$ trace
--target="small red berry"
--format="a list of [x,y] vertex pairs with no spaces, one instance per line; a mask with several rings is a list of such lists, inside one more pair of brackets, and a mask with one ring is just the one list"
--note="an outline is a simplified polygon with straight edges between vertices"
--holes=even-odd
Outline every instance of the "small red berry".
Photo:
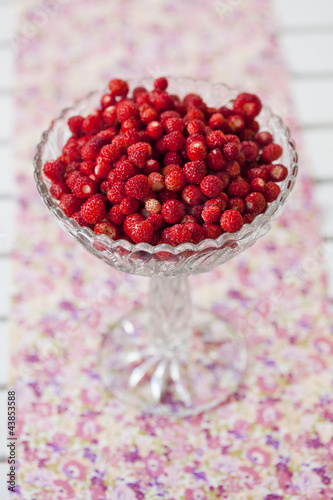
[[205,163],[202,161],[193,161],[185,164],[183,170],[184,176],[185,174],[186,179],[189,184],[200,184],[200,183],[203,179],[207,173],[207,169]]
[[272,164],[269,169],[269,174],[270,180],[276,182],[280,182],[284,180],[287,176],[288,174],[288,170],[284,165],[280,164]]
[[116,164],[114,169],[113,171],[114,177],[117,181],[121,181],[125,182],[135,175],[137,171],[136,169],[130,161],[126,160],[119,160]]
[[216,205],[212,205],[204,208],[201,214],[202,217],[206,224],[207,223],[214,223],[218,221],[221,214],[221,212],[220,208]]
[[177,199],[177,195],[176,192],[168,190],[169,189],[163,188],[162,190],[158,192],[158,199],[162,204],[167,201],[171,200],[175,200]]
[[107,197],[111,202],[113,204],[119,204],[126,196],[125,186],[124,182],[118,181],[114,182],[110,189],[109,189],[107,193]]
[[242,227],[244,222],[242,216],[238,210],[226,210],[222,215],[220,220],[220,224],[223,230],[227,232],[232,233],[239,231]]
[[160,169],[160,165],[159,164],[156,160],[152,159],[151,159],[147,161],[146,164],[143,169],[143,173],[147,176],[148,176],[152,173],[159,173]]
[[133,197],[139,200],[143,199],[149,194],[150,188],[148,180],[145,175],[140,174],[133,177],[126,182],[125,187],[126,195]]
[[270,163],[276,160],[281,156],[283,151],[280,145],[273,143],[264,146],[260,156],[261,160],[265,163]]
[[138,211],[140,204],[138,200],[132,197],[125,197],[120,203],[119,207],[122,213],[126,215],[130,215]]
[[125,99],[127,100],[120,101],[117,105],[116,107],[117,117],[120,123],[124,122],[130,118],[139,118],[139,109],[137,104],[131,100],[129,99]]
[[156,199],[149,198],[145,203],[145,209],[150,213],[156,213],[156,214],[160,213],[162,207],[160,202]]
[[147,132],[150,137],[155,140],[159,139],[163,134],[163,126],[161,122],[157,121],[150,121],[147,126]]
[[185,138],[182,134],[181,132],[177,131],[170,133],[163,137],[163,141],[165,148],[169,151],[177,151],[181,149],[184,146],[185,142]]
[[220,225],[216,224],[204,224],[203,227],[203,229],[205,233],[205,238],[212,239],[216,239],[222,234],[222,230]]
[[237,133],[241,132],[244,128],[245,124],[244,118],[240,115],[236,114],[234,114],[229,117],[228,118],[228,125],[230,129],[233,133]]
[[273,137],[271,133],[266,131],[262,132],[260,132],[256,137],[256,141],[260,147],[263,147],[273,142]]
[[250,184],[250,188],[251,192],[255,192],[264,193],[265,189],[265,180],[259,177],[257,177],[253,179]]
[[104,110],[102,114],[103,119],[106,124],[110,127],[113,127],[115,124],[116,126],[117,118],[117,110],[116,106],[112,105],[104,109]]
[[128,159],[138,168],[144,168],[147,161],[151,158],[152,154],[152,147],[148,143],[144,142],[139,142],[134,144],[129,147],[127,151],[128,155]]
[[[148,124],[158,119],[158,114],[156,110],[153,107],[149,106],[148,106],[143,109],[140,108],[140,117],[141,121],[145,124]],[[163,131],[163,126],[162,129]]]
[[73,187],[72,191],[74,195],[78,198],[83,199],[87,199],[94,194],[97,193],[97,188],[98,188],[97,184],[93,180],[88,177],[84,176],[79,176],[76,181]]
[[54,161],[49,161],[44,164],[43,171],[45,176],[53,182],[58,183],[62,181],[66,170],[66,166],[64,162],[58,159]]
[[244,198],[250,191],[250,187],[248,183],[243,179],[239,179],[231,182],[228,187],[228,195],[232,197],[237,197]]
[[214,175],[209,175],[205,177],[204,178],[200,184],[200,188],[203,194],[209,198],[214,198],[218,197],[220,193],[221,193],[223,188],[223,184],[222,180],[218,177]]
[[111,239],[116,240],[118,239],[120,234],[119,229],[118,227],[110,222],[100,222],[96,224],[95,223],[94,232],[97,234],[104,234],[110,237]]
[[148,182],[151,189],[156,192],[160,191],[165,188],[164,176],[161,174],[157,172],[152,172],[148,177]]
[[266,183],[265,187],[264,196],[266,200],[268,203],[276,200],[279,195],[281,190],[279,186],[273,182],[271,181],[270,181]]
[[162,234],[162,238],[169,244],[175,246],[184,243],[189,242],[191,238],[191,231],[186,225],[182,224],[176,224],[171,227],[165,229]]
[[269,169],[264,166],[260,167],[256,167],[251,169],[247,172],[247,176],[250,181],[251,181],[258,177],[263,179],[264,181],[268,181],[269,175]]
[[235,142],[228,142],[223,148],[223,153],[225,157],[229,160],[237,160],[238,157],[241,149],[239,144]]
[[112,96],[119,96],[124,97],[128,94],[129,88],[127,82],[123,80],[119,79],[114,79],[109,82],[109,87]]
[[111,209],[109,213],[110,222],[118,226],[122,225],[126,217],[122,211],[120,209],[120,205],[114,205]]
[[127,235],[127,236],[131,236],[131,234],[133,230],[136,225],[137,224],[143,221],[144,221],[144,217],[140,214],[138,213],[134,213],[134,214],[127,216],[125,220],[123,225],[124,231]]
[[257,159],[259,152],[259,148],[255,142],[251,141],[243,141],[241,144],[241,150],[244,154],[245,156],[245,160],[249,162],[255,161]]
[[205,159],[207,152],[206,146],[202,141],[198,140],[194,141],[196,142],[193,142],[186,147],[186,151],[188,156],[191,161],[201,161]]
[[238,197],[233,197],[228,200],[227,208],[230,209],[237,210],[242,214],[244,213],[245,209],[245,204],[242,198]]
[[245,202],[246,210],[248,213],[257,214],[261,213],[265,210],[266,206],[266,202],[265,198],[261,193],[257,192],[252,192],[245,198]]
[[169,172],[166,175],[164,180],[166,188],[172,191],[182,191],[186,184],[186,179],[183,173],[184,172],[180,172],[175,169],[174,169]]
[[82,200],[71,194],[64,194],[61,198],[59,205],[59,206],[63,211],[67,217],[71,217],[73,214],[79,210],[81,206]]
[[217,130],[222,128],[224,124],[225,120],[223,115],[221,113],[217,112],[217,113],[212,114],[209,120],[209,125],[212,129]]
[[113,144],[109,144],[104,146],[103,146],[100,152],[99,157],[109,164],[112,164],[119,160],[119,159],[121,155],[121,151],[119,147],[117,145]]
[[52,184],[52,186],[50,188],[50,193],[52,197],[58,200],[60,200],[64,194],[68,194],[70,193],[70,189],[68,187],[65,182],[61,182],[58,184]]
[[101,129],[103,125],[102,113],[99,109],[97,111],[89,115],[83,120],[81,128],[82,128],[82,132],[88,135],[93,135],[98,133]]
[[229,161],[226,167],[224,172],[231,178],[234,178],[241,174],[239,173],[241,172],[239,163],[236,161],[230,160],[232,161]]
[[162,214],[158,213],[150,212],[146,220],[148,220],[153,226],[155,230],[157,230],[161,228],[164,222]]
[[183,190],[182,194],[182,198],[187,205],[191,207],[202,203],[203,199],[203,195],[198,185],[192,184],[191,184],[186,186]]
[[223,148],[226,144],[227,140],[225,134],[220,130],[216,130],[211,132],[206,135],[206,144],[208,149]]
[[196,133],[203,134],[205,134],[205,122],[201,120],[197,119],[192,119],[187,125],[187,130],[190,136]]
[[94,172],[95,168],[95,162],[91,161],[82,161],[80,165],[80,172],[83,174],[88,176]]
[[163,203],[161,211],[164,220],[169,224],[175,224],[181,221],[183,218],[185,214],[185,209],[184,204],[177,200],[170,200]]
[[105,214],[105,206],[102,200],[98,198],[94,198],[92,197],[82,205],[81,210],[81,214],[85,221],[91,224],[95,224],[101,221]]
[[236,98],[233,103],[233,108],[235,111],[245,115],[248,120],[252,120],[261,112],[262,106],[260,99],[256,95],[248,93],[240,93]]
[[68,125],[72,133],[77,136],[81,135],[82,131],[82,126],[84,119],[82,116],[74,116],[68,119]]
[[158,77],[154,82],[154,88],[163,91],[167,89],[168,85],[168,80],[164,77]]
[[72,190],[76,182],[77,178],[81,176],[81,175],[80,171],[76,170],[72,170],[68,175],[65,182],[71,191]]
[[170,151],[168,151],[165,156],[164,159],[164,165],[173,164],[180,165],[178,166],[183,166],[183,162],[182,158],[178,152]]
[[256,214],[245,213],[243,217],[244,223],[245,224],[249,224],[255,219],[256,215]]
[[220,149],[216,148],[209,152],[207,156],[207,161],[208,167],[212,170],[216,171],[220,171],[225,169],[227,165],[227,161],[225,157],[223,155]]
[[151,243],[153,239],[154,233],[154,227],[149,221],[145,220],[137,223],[133,228],[130,235],[134,242],[135,243]]

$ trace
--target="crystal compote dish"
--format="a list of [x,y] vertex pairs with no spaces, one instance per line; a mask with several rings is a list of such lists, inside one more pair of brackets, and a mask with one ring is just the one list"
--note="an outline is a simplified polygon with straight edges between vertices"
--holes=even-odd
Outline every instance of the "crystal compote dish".
[[[257,119],[262,130],[269,131],[284,151],[280,160],[288,169],[288,176],[280,185],[281,191],[276,201],[270,203],[265,213],[260,214],[249,224],[245,224],[240,231],[233,233],[224,233],[216,239],[206,239],[197,244],[186,243],[176,246],[161,244],[155,246],[145,243],[133,244],[123,239],[113,240],[107,235],[97,235],[87,227],[82,227],[73,219],[66,216],[50,193],[50,184],[43,174],[44,162],[57,158],[70,135],[67,123],[71,116],[87,114],[98,106],[105,89],[90,94],[62,112],[43,135],[35,157],[35,178],[40,196],[57,223],[89,252],[110,266],[126,273],[149,277],[150,285],[145,307],[134,309],[121,320],[112,325],[112,309],[110,329],[102,337],[98,361],[98,369],[102,383],[121,400],[139,407],[142,411],[160,415],[183,417],[193,415],[212,408],[225,401],[237,390],[246,369],[246,345],[242,335],[225,323],[209,309],[192,309],[191,304],[189,276],[210,271],[251,246],[269,231],[274,219],[281,214],[284,205],[294,185],[297,172],[297,154],[288,129],[269,107],[264,106]],[[239,92],[224,85],[183,78],[169,78],[170,93],[177,94],[181,97],[194,92],[200,94],[209,106],[223,105],[234,99]],[[153,79],[129,81],[131,89],[138,86],[152,87]]]

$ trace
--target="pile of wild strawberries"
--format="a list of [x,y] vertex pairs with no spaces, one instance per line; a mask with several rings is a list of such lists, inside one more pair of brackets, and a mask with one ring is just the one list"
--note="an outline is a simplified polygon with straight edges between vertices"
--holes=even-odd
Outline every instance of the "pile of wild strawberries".
[[182,99],[167,92],[168,80],[162,77],[155,80],[154,89],[150,91],[142,87],[134,88],[132,97],[128,97],[129,88],[126,81],[114,79],[109,82],[110,92],[103,95],[99,109],[85,117],[73,116],[67,121],[72,135],[65,145],[59,158],[44,164],[44,175],[52,181],[50,192],[66,215],[76,220],[80,225],[89,227],[97,234],[106,234],[114,240],[124,239],[134,243],[144,242],[153,245],[167,243],[174,246],[187,242],[197,243],[206,238],[216,239],[224,232],[236,232],[266,210],[267,204],[275,200],[281,192],[277,182],[283,181],[288,174],[287,167],[274,163],[282,154],[281,146],[274,143],[272,135],[267,131],[260,131],[256,117],[263,108],[258,97],[248,93],[240,93],[229,107],[212,108],[207,106],[199,95],[189,94]]

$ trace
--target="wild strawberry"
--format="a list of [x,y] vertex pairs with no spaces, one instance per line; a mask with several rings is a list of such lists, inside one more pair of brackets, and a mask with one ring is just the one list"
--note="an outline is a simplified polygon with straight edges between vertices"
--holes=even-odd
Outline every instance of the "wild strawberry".
[[[215,173],[216,177],[217,177],[221,180],[222,184],[222,190],[226,190],[225,189],[228,185],[230,181],[229,175],[227,173],[220,171],[219,171]],[[221,195],[223,194],[222,192]]]
[[53,182],[58,183],[62,181],[66,170],[66,166],[64,162],[58,159],[54,161],[49,161],[44,164],[43,171],[45,176]]
[[244,225],[245,224],[249,224],[255,219],[256,215],[256,214],[245,213],[243,216]]
[[80,165],[80,172],[85,175],[88,176],[92,173],[94,172],[95,167],[96,163],[92,161],[82,161]]
[[265,180],[259,177],[257,177],[253,179],[250,184],[250,191],[253,192],[257,192],[264,193],[265,189]]
[[80,211],[78,211],[71,215],[71,219],[72,218],[82,227],[88,227],[91,229],[95,228],[94,227],[94,225],[88,223],[84,220]]
[[115,100],[113,96],[110,95],[112,94],[104,94],[101,99],[100,103],[101,105],[101,109],[104,110],[108,107],[114,104],[115,102]]
[[98,157],[96,165],[93,172],[92,173],[96,175],[96,177],[100,179],[105,180],[107,179],[111,169],[111,164],[110,164]]
[[[207,152],[207,150],[205,144],[199,140],[195,140],[197,141],[193,142],[186,147],[186,151],[188,156],[191,161],[201,161],[205,159]],[[194,136],[189,136],[192,137]]]
[[162,238],[169,244],[176,246],[183,243],[189,242],[191,238],[191,231],[185,226],[187,225],[180,224],[176,224],[171,227],[165,229],[162,234]]
[[185,214],[185,209],[184,204],[177,200],[171,200],[164,202],[162,206],[161,213],[165,222],[169,224],[175,224],[181,221]]
[[253,161],[257,159],[259,153],[259,149],[256,143],[252,141],[243,141],[241,144],[241,150],[245,156],[245,160],[249,162]]
[[98,187],[96,183],[88,177],[84,176],[79,176],[76,181],[73,187],[72,191],[74,195],[78,198],[83,199],[87,199],[94,194],[97,193],[97,189]]
[[200,225],[195,221],[193,222],[189,222],[185,223],[185,227],[189,229],[191,234],[191,237],[189,241],[190,242],[194,244],[197,244],[204,239],[205,239],[205,232],[201,225]]
[[94,136],[82,147],[81,151],[81,155],[82,159],[88,161],[92,161],[96,160],[101,150],[105,145],[105,141],[102,137]]
[[158,213],[150,212],[146,220],[148,220],[153,226],[155,230],[155,231],[161,228],[164,222],[162,214]]
[[68,186],[70,190],[72,190],[76,182],[77,178],[81,176],[81,175],[80,171],[76,170],[72,170],[68,175],[65,181],[66,185]]
[[63,211],[67,217],[71,217],[73,214],[79,210],[81,206],[82,200],[71,194],[64,194],[61,198],[59,205],[59,206]]
[[240,93],[236,98],[233,103],[233,108],[235,111],[245,115],[248,120],[253,120],[260,112],[262,107],[260,99],[256,95],[248,93]]
[[239,179],[231,182],[228,187],[228,195],[232,197],[237,197],[244,198],[250,191],[250,187],[248,183],[243,179]]
[[226,193],[221,193],[221,195],[219,197],[210,199],[205,202],[204,207],[205,208],[216,206],[220,209],[220,212],[223,212],[225,210],[227,202],[229,199],[227,195],[224,194]]
[[124,97],[128,94],[129,88],[127,82],[123,80],[119,79],[112,79],[109,83],[109,88],[113,97],[118,96]]
[[284,180],[287,176],[288,174],[288,170],[284,165],[280,164],[272,164],[269,168],[269,174],[270,180],[276,182],[280,182]]
[[149,194],[150,188],[148,180],[146,176],[140,174],[133,177],[126,182],[125,187],[126,195],[133,197],[139,200],[143,199]]
[[127,100],[120,101],[117,105],[116,107],[117,117],[120,123],[122,123],[132,117],[137,118],[139,118],[139,108],[137,104],[131,100],[129,99],[125,99]]
[[201,224],[204,222],[201,216],[204,206],[203,204],[198,204],[200,205],[192,206],[191,206],[189,210],[189,214],[195,217],[197,223]]
[[163,126],[161,122],[157,121],[150,121],[147,126],[147,132],[150,137],[155,140],[159,139],[163,134]]
[[230,178],[234,178],[241,174],[239,173],[241,172],[239,163],[236,161],[231,160],[231,161],[228,162],[226,167],[224,171]]
[[269,175],[269,168],[266,168],[266,166],[261,166],[263,167],[258,167],[250,169],[247,173],[247,178],[251,181],[258,177],[263,179],[264,181],[268,181]]
[[242,214],[244,213],[245,209],[245,204],[242,198],[238,197],[233,197],[228,200],[228,202],[227,206],[228,210],[233,209],[233,210],[237,210]]
[[188,183],[191,184],[200,184],[200,183],[207,173],[207,170],[204,162],[202,161],[193,161],[185,164],[183,171],[184,174]]
[[173,110],[167,110],[169,111],[165,111],[160,114],[160,119],[162,122],[163,123],[169,118],[173,118],[173,117],[177,118],[181,118],[181,116],[177,111]]
[[209,120],[209,125],[212,129],[217,130],[222,128],[225,121],[224,117],[221,113],[217,112],[217,113],[212,114]]
[[125,183],[120,181],[118,181],[113,183],[111,187],[107,193],[107,197],[111,202],[113,204],[119,204],[126,196]]
[[238,133],[242,131],[244,129],[245,123],[244,119],[241,115],[237,114],[234,114],[229,117],[228,118],[227,122],[230,130],[234,133]]
[[163,91],[167,89],[168,85],[168,80],[164,77],[158,77],[154,82],[154,87],[155,89]]
[[154,108],[160,113],[164,111],[173,109],[174,105],[172,98],[166,92],[159,90],[154,90],[148,93],[149,99]]
[[94,225],[94,232],[97,234],[104,234],[110,237],[111,239],[116,240],[119,238],[120,232],[118,227],[110,222],[100,222]]
[[189,135],[192,135],[196,133],[203,134],[201,135],[205,134],[205,122],[201,120],[197,119],[192,119],[187,125],[187,130]]
[[140,125],[140,121],[133,116],[122,122],[120,130],[122,134],[123,134],[129,131],[130,130],[134,129],[138,131],[139,131]]
[[74,116],[68,119],[68,125],[72,133],[77,136],[81,135],[82,131],[82,126],[84,119],[82,116]]
[[222,228],[225,232],[233,233],[239,231],[242,227],[244,223],[242,215],[240,214],[238,210],[226,210],[222,215],[220,220],[220,224]]
[[206,224],[207,223],[214,223],[218,221],[221,214],[221,212],[220,208],[216,205],[212,205],[204,208],[201,214],[202,217]]
[[158,199],[162,204],[167,201],[171,200],[175,200],[177,199],[177,195],[176,192],[168,190],[169,189],[163,188],[162,190],[158,192]]
[[90,224],[95,224],[101,221],[105,214],[105,206],[102,200],[98,198],[93,198],[93,197],[89,199],[82,205],[81,210],[82,217]]
[[270,163],[278,159],[282,154],[282,149],[280,145],[273,143],[264,146],[260,156],[261,160],[265,163]]
[[180,165],[178,166],[183,166],[183,162],[182,158],[178,152],[172,151],[168,151],[165,156],[164,159],[164,165],[173,164]]
[[112,105],[104,109],[104,110],[102,114],[103,119],[106,124],[110,127],[114,127],[112,126],[116,125],[117,119],[117,107],[113,105]]
[[144,221],[144,217],[140,214],[138,213],[134,213],[134,214],[127,216],[124,222],[123,229],[124,227],[124,232],[130,237],[133,230],[136,225],[137,224],[143,221]]
[[152,190],[157,192],[160,191],[165,188],[164,177],[163,175],[157,172],[152,172],[148,177],[148,181],[149,185]]
[[160,213],[162,207],[160,202],[156,199],[149,198],[145,203],[145,209],[150,213],[156,213],[156,214]]
[[153,239],[154,231],[154,227],[149,221],[145,220],[137,223],[133,228],[130,235],[134,243],[151,243]]
[[130,146],[127,151],[128,155],[128,159],[138,168],[143,168],[148,160],[152,157],[152,150],[151,146],[147,143],[143,142],[139,142]]
[[169,151],[177,151],[181,149],[184,146],[185,142],[185,138],[182,134],[182,133],[178,131],[175,131],[168,134],[163,137],[163,141],[165,148]]
[[266,131],[265,131],[257,134],[256,139],[256,141],[260,147],[263,147],[273,142],[273,137],[271,133]]
[[228,142],[223,148],[223,153],[225,157],[229,160],[237,160],[238,157],[241,149],[240,150],[240,145],[236,142]]
[[171,117],[164,120],[163,119],[163,124],[166,134],[169,134],[177,131],[178,132],[182,133],[184,129],[184,122],[182,118],[178,117]]
[[220,178],[214,175],[209,175],[205,177],[204,178],[200,184],[200,188],[203,194],[209,198],[215,198],[219,196],[219,195],[222,191],[223,187],[223,183]]
[[271,181],[270,181],[266,183],[265,187],[264,196],[266,200],[268,203],[276,200],[279,195],[281,190],[279,186],[273,182]]
[[192,215],[185,215],[181,222],[183,224],[189,223],[196,222],[196,218]]
[[114,176],[116,180],[125,182],[135,175],[137,171],[130,161],[126,160],[119,160],[115,165],[115,167],[113,171]]
[[205,238],[212,239],[216,239],[222,234],[222,230],[220,225],[216,224],[207,224],[205,223],[202,227],[204,231],[205,234]]
[[181,170],[180,172],[175,169],[173,169],[167,173],[164,180],[166,188],[172,191],[182,191],[186,184],[186,179],[184,175]]
[[52,184],[50,188],[50,193],[52,197],[58,200],[60,200],[64,194],[68,194],[70,193],[70,189],[68,187],[65,182],[61,182],[57,184]]
[[143,173],[147,176],[148,176],[152,173],[159,173],[160,171],[160,167],[159,163],[155,160],[153,159],[151,159],[147,161],[146,164],[143,169]]
[[125,197],[120,203],[119,207],[122,213],[126,215],[130,215],[138,211],[140,204],[138,200],[132,197]]
[[194,206],[202,203],[203,199],[203,195],[198,185],[192,184],[191,184],[186,186],[183,190],[182,194],[182,198],[187,205],[190,206]]
[[245,202],[246,210],[248,213],[257,214],[261,213],[265,210],[266,206],[266,202],[265,198],[261,193],[257,192],[251,192],[247,197],[246,195]]
[[101,129],[103,125],[103,122],[102,113],[100,110],[96,110],[95,112],[89,115],[83,120],[81,128],[83,133],[87,135],[93,135],[98,133]]
[[227,142],[225,134],[220,130],[216,130],[211,132],[206,135],[206,144],[208,149],[222,148],[227,145],[226,144]]
[[120,210],[120,205],[117,204],[112,207],[109,213],[109,218],[112,223],[118,226],[122,225],[126,217],[124,213]]
[[223,155],[220,149],[216,148],[209,152],[206,159],[208,166],[211,170],[218,171],[224,170],[225,169],[227,165],[227,161]]

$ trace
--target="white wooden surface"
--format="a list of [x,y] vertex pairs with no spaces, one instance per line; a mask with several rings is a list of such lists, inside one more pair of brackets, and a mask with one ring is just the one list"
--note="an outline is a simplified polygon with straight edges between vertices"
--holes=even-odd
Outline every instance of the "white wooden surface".
[[[333,241],[333,57],[333,0],[274,0],[280,24],[280,38],[291,76],[291,88],[300,122],[304,130],[305,145],[310,162],[312,176],[315,181],[315,193],[317,201],[323,212],[321,229],[323,236]],[[5,430],[6,393],[8,358],[8,336],[7,332],[9,276],[9,266],[8,255],[11,243],[11,223],[13,187],[12,165],[10,143],[11,129],[13,122],[12,100],[13,76],[13,52],[7,34],[14,31],[13,0],[0,0],[0,151],[1,173],[0,198],[0,421],[0,498],[5,500],[7,496],[5,475],[6,471],[5,458],[7,454],[5,446],[6,428]],[[327,270],[329,274],[329,293],[333,299],[333,258],[327,261]]]

